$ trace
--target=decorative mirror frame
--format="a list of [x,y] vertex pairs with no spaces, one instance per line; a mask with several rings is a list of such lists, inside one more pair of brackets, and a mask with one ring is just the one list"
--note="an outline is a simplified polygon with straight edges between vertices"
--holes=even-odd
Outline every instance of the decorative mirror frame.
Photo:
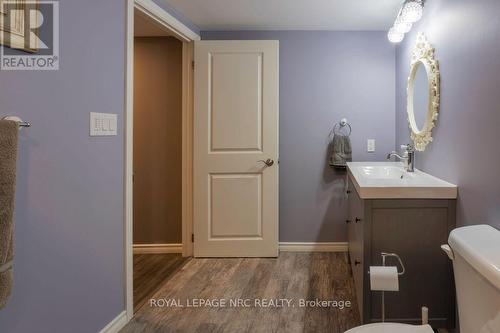
[[[424,151],[426,146],[433,141],[432,135],[432,131],[436,124],[438,118],[440,101],[440,73],[438,63],[434,56],[434,47],[428,41],[424,33],[418,32],[416,44],[412,52],[410,67],[410,72],[407,87],[407,112],[410,131],[410,136],[414,143],[415,149],[420,151]],[[428,80],[428,105],[426,119],[422,129],[419,129],[416,123],[413,104],[414,84],[417,71],[419,65],[423,65],[426,71]]]

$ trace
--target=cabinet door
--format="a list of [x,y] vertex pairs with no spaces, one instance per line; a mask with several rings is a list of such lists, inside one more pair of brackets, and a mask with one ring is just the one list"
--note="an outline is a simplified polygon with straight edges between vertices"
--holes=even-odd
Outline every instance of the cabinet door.
[[[381,265],[380,252],[393,252],[399,254],[404,263],[406,270],[405,274],[399,278],[399,292],[385,292],[385,313],[387,321],[397,321],[417,324],[420,320],[422,306],[427,306],[429,310],[429,321],[433,327],[446,327],[453,315],[452,305],[453,299],[451,290],[452,282],[450,271],[450,262],[440,249],[440,245],[446,243],[449,231],[448,223],[450,211],[446,205],[438,200],[428,201],[411,200],[398,202],[387,200],[374,203],[372,212],[372,232],[371,255],[372,265]],[[381,317],[381,292],[374,292],[371,298],[371,321],[378,321]],[[397,265],[390,258],[386,265]]]

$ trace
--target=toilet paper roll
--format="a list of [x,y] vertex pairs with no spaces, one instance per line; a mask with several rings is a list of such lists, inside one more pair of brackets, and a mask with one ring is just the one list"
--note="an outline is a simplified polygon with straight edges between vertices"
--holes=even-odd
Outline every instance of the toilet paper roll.
[[370,266],[370,280],[371,290],[380,291],[398,291],[399,287],[397,267],[393,266]]

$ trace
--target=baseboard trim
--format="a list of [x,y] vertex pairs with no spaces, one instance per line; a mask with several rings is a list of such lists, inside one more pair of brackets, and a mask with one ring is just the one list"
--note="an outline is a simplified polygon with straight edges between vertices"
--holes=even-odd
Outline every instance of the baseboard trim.
[[[279,250],[285,252],[348,252],[348,242],[279,242]],[[133,254],[152,254],[175,253],[182,253],[182,244],[133,244]]]
[[133,247],[133,253],[136,254],[154,254],[175,253],[182,253],[182,244],[134,244]]
[[285,252],[348,252],[348,242],[279,242],[279,250]]
[[128,321],[127,318],[126,311],[123,311],[102,329],[98,332],[101,333],[117,333],[126,325]]

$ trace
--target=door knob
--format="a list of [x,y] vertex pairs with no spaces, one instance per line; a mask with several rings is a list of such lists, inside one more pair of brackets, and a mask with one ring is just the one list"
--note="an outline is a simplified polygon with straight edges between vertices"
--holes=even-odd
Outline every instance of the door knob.
[[274,164],[274,160],[273,160],[269,158],[268,159],[264,161],[265,160],[259,160],[259,162],[263,162],[266,166],[270,167],[271,166]]

